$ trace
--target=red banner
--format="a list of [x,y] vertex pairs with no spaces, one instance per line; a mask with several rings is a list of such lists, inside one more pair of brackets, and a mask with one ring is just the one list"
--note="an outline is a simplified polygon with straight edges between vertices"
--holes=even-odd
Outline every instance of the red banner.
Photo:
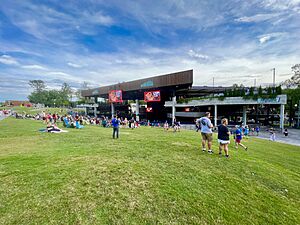
[[113,90],[109,92],[109,102],[113,103],[122,102],[123,102],[122,97],[122,90]]
[[144,101],[147,102],[157,102],[161,101],[161,98],[160,91],[147,91],[149,92],[144,92]]

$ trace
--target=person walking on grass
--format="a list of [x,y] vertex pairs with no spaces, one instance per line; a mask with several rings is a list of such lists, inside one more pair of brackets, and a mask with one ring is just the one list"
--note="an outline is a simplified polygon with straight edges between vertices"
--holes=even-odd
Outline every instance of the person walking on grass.
[[276,137],[275,130],[272,128],[271,127],[269,131],[270,133],[270,141],[276,141]]
[[228,120],[225,118],[223,118],[220,125],[218,127],[218,134],[219,150],[219,154],[221,157],[222,153],[222,149],[224,149],[226,159],[227,158],[229,157],[228,149],[228,145],[230,142],[229,135],[230,137],[230,132],[227,126],[228,124]]
[[199,123],[201,127],[202,145],[202,151],[205,152],[206,150],[206,144],[207,142],[208,149],[208,153],[212,154],[213,153],[212,148],[213,133],[212,130],[213,126],[210,119],[210,113],[208,112],[206,112],[204,117],[202,117],[199,119]]
[[242,131],[240,127],[238,128],[237,128],[235,133],[236,137],[235,138],[235,147],[237,150],[239,145],[245,149],[246,151],[248,148],[246,146],[241,143],[243,137],[242,136]]
[[113,129],[113,139],[114,139],[116,138],[114,137],[119,138],[119,130],[120,120],[116,117],[118,116],[114,116],[114,117],[111,122]]

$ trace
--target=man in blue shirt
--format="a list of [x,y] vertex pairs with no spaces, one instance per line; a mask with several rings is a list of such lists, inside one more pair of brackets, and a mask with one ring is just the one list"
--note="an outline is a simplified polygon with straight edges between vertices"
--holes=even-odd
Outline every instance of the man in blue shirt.
[[114,116],[114,117],[111,122],[112,123],[113,131],[113,138],[114,140],[116,135],[116,138],[119,138],[119,128],[120,120],[116,117],[118,116]]

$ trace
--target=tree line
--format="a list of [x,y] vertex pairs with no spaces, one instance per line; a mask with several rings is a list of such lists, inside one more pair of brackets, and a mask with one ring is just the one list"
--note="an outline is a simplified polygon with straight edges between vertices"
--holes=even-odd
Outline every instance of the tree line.
[[[84,101],[81,96],[80,92],[82,91],[78,90],[73,90],[69,84],[65,82],[61,85],[60,89],[48,89],[45,82],[41,80],[29,80],[29,85],[33,88],[33,92],[28,96],[29,101],[32,103],[39,104],[43,104],[46,106],[53,107],[70,106],[72,102],[71,101],[72,96],[75,95],[77,98],[78,102]],[[87,88],[87,84],[85,83],[82,85]]]

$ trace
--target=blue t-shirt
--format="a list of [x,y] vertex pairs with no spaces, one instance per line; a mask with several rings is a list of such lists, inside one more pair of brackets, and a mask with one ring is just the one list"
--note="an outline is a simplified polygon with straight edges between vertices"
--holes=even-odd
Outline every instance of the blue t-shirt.
[[118,128],[119,126],[120,121],[118,119],[114,118],[111,123],[113,124],[111,125],[115,128]]
[[201,131],[203,133],[212,133],[212,131],[210,127],[212,124],[210,119],[206,117],[202,117],[201,119],[200,117],[199,123],[200,121]]
[[241,140],[242,140],[242,133],[240,129],[237,129],[236,132],[236,139]]

